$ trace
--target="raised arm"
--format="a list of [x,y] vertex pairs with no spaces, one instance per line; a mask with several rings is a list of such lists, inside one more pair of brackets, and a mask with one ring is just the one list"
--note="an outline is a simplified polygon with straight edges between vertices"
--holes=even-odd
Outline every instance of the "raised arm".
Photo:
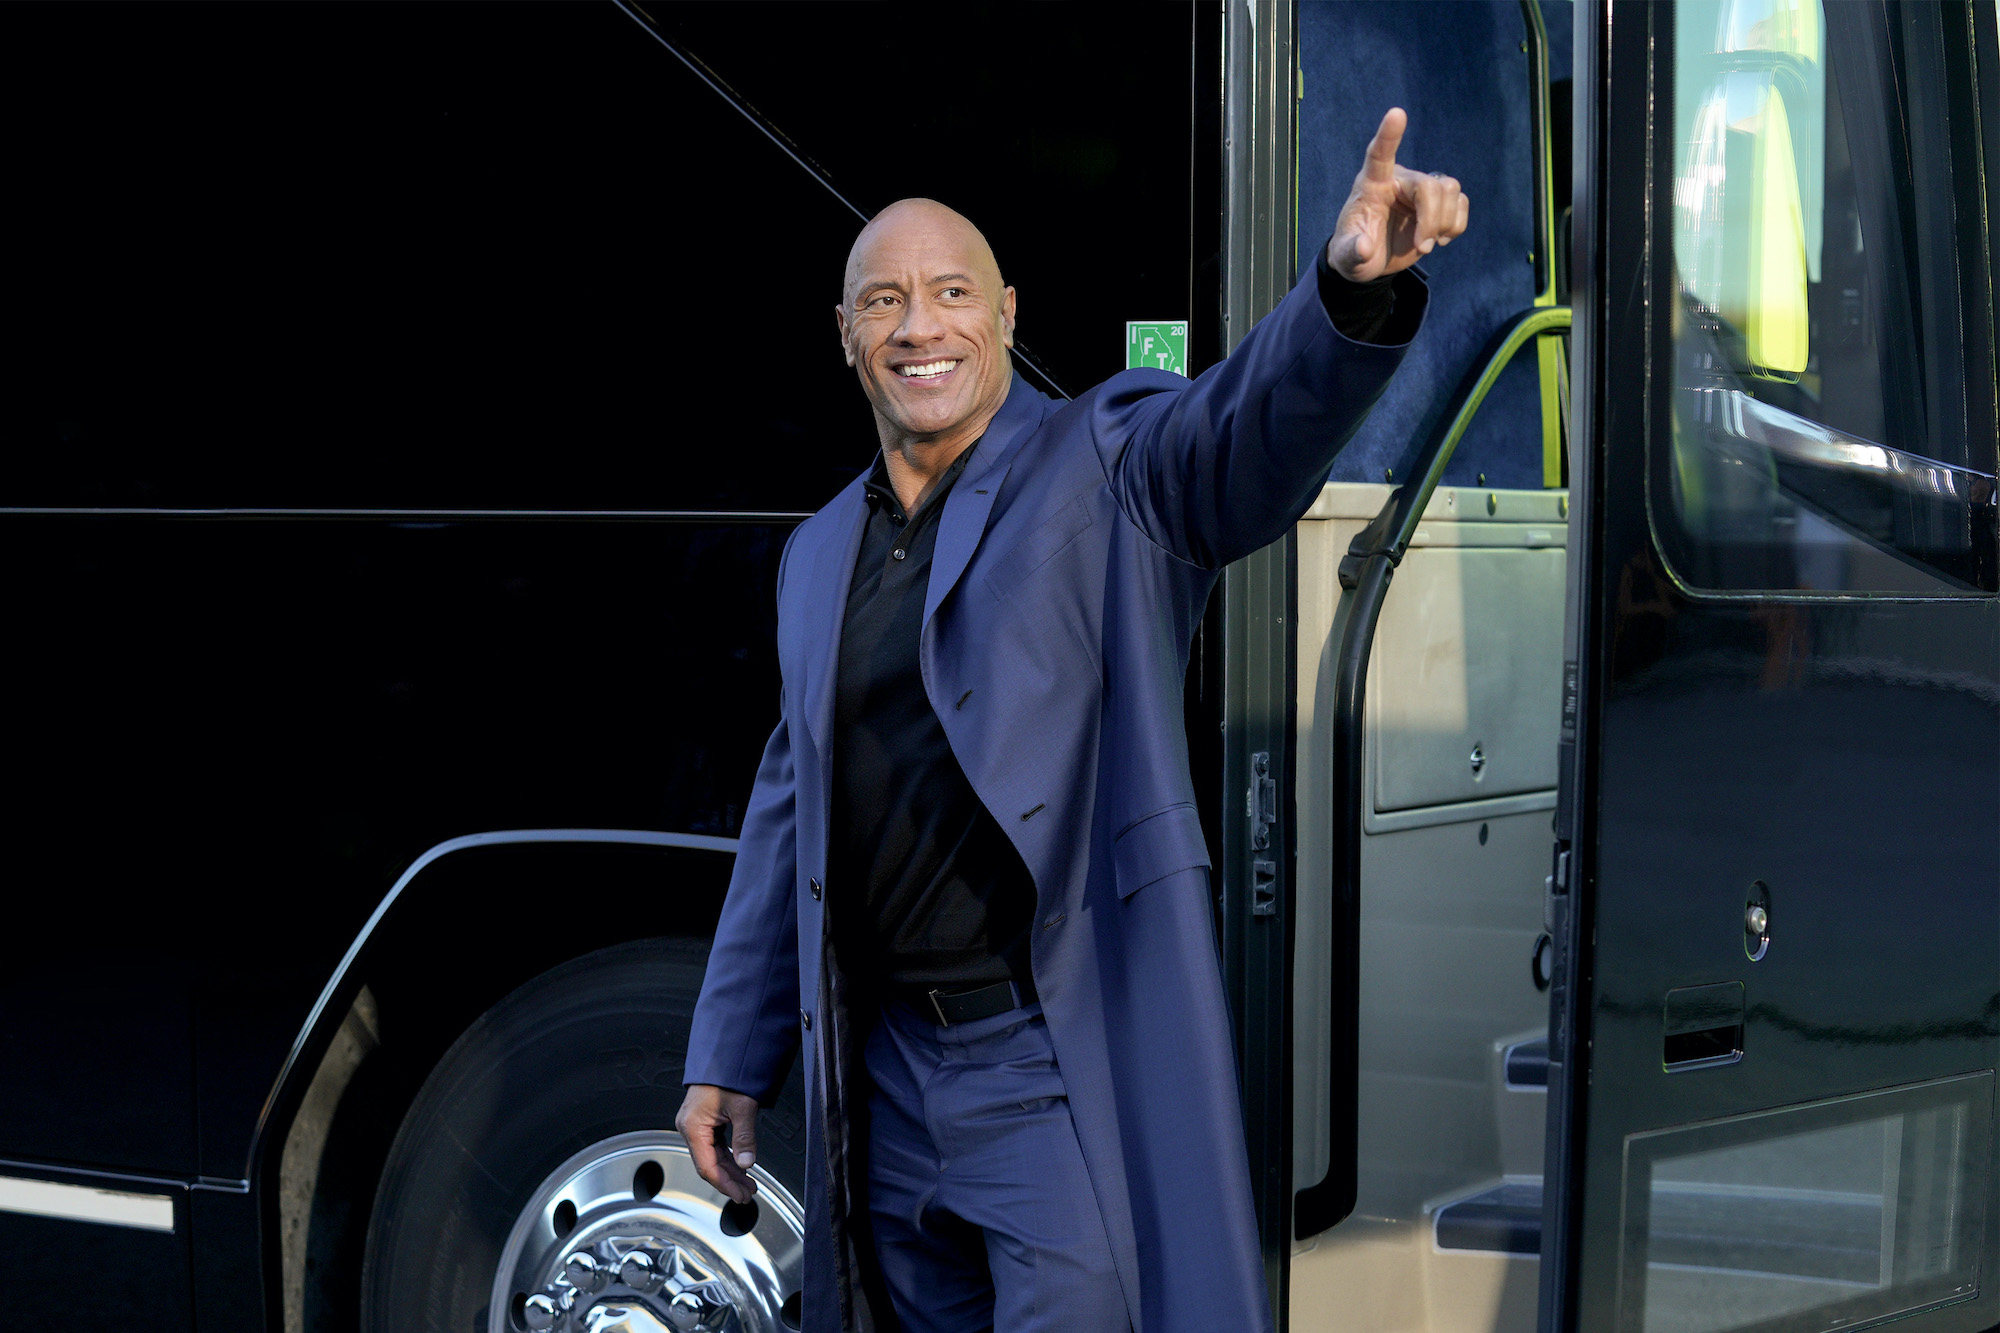
[[[1314,268],[1226,359],[1189,384],[1158,373],[1128,372],[1105,383],[1089,405],[1092,429],[1114,490],[1127,515],[1164,548],[1198,565],[1217,568],[1276,539],[1311,505],[1329,466],[1399,364],[1426,300],[1424,283],[1411,266],[1464,231],[1470,206],[1453,178],[1413,171],[1394,162],[1407,120],[1401,109],[1391,109],[1377,130],[1330,241]],[[1353,338],[1336,325],[1335,311],[1393,302],[1396,312],[1371,331],[1343,318]],[[1365,290],[1387,284],[1387,294]]]

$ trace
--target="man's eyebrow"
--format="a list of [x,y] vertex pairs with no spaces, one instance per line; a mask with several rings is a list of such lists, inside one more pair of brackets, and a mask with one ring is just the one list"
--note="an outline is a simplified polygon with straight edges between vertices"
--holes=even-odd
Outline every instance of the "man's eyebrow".
[[[856,284],[854,290],[856,300],[872,292],[886,289],[901,292],[905,289],[897,279],[883,277],[872,279],[866,279]],[[928,278],[925,285],[930,286],[951,282],[974,285],[974,280],[970,275],[959,272],[952,272]]]
[[857,299],[869,293],[886,289],[898,292],[903,290],[902,284],[893,278],[883,277],[869,277],[854,283],[853,290]]

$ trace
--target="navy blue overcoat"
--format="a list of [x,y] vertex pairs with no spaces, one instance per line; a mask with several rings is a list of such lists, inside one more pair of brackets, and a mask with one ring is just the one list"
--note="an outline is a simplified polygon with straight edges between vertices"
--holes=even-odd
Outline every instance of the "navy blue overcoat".
[[[1395,370],[1405,348],[1354,343],[1333,328],[1310,274],[1225,360],[1192,382],[1164,371],[1126,370],[1068,404],[1041,396],[1018,377],[942,510],[925,610],[920,662],[927,695],[973,788],[1016,843],[1038,889],[1032,968],[1135,1331],[1267,1330],[1271,1323],[1252,1205],[1228,1015],[1213,936],[1208,853],[1196,811],[1183,718],[1183,687],[1191,640],[1222,566],[1279,538],[1313,502],[1332,458]],[[780,567],[778,640],[784,711],[761,760],[691,1036],[685,1079],[774,1098],[803,1036],[808,1107],[806,1333],[894,1327],[885,1303],[874,1300],[853,1217],[865,1217],[848,1128],[858,1041],[825,921],[851,890],[826,878],[834,663],[866,508],[860,479],[795,531]],[[1401,303],[1425,299],[1415,274],[1398,280]]]

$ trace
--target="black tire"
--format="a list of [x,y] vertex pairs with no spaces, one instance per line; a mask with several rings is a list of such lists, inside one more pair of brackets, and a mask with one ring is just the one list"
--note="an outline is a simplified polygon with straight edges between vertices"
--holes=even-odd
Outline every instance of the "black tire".
[[[656,939],[623,944],[571,961],[525,984],[492,1008],[458,1039],[425,1081],[393,1141],[375,1197],[362,1272],[361,1327],[368,1333],[483,1333],[496,1267],[512,1223],[546,1176],[579,1150],[619,1133],[672,1127],[680,1101],[688,1031],[709,948],[705,940]],[[802,1078],[796,1066],[777,1105],[758,1117],[758,1162],[801,1198],[805,1141]]]

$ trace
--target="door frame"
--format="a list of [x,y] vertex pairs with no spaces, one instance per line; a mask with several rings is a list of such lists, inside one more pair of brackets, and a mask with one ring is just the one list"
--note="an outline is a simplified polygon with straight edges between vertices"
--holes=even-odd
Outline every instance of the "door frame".
[[[1282,540],[1226,567],[1202,637],[1219,640],[1222,739],[1219,781],[1218,936],[1224,981],[1231,1002],[1253,1196],[1272,1311],[1278,1328],[1288,1327],[1293,1201],[1292,954],[1295,934],[1296,538],[1289,530]],[[1222,283],[1220,351],[1225,355],[1292,290],[1296,253],[1293,180],[1296,148],[1295,10],[1292,0],[1249,0],[1225,7],[1222,23]]]

